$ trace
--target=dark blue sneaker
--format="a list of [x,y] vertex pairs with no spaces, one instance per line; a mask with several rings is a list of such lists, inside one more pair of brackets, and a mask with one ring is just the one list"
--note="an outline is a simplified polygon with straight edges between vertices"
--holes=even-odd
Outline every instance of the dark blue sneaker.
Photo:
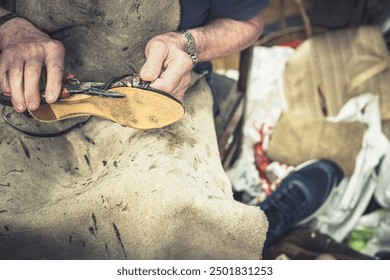
[[333,162],[325,159],[321,159],[308,162],[298,167],[284,179],[274,193],[273,193],[259,205],[266,215],[269,223],[269,228],[265,245],[270,245],[296,225],[306,219],[319,209],[326,199],[334,186],[338,186],[344,175],[339,166]]

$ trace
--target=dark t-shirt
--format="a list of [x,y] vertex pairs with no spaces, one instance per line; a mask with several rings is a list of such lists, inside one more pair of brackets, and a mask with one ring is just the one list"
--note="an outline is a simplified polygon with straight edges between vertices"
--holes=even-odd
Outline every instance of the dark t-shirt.
[[181,0],[181,15],[182,17],[180,27],[181,30],[197,27],[206,24],[210,21],[219,18],[229,18],[237,20],[247,20],[255,16],[269,4],[269,0]]
[[[248,20],[256,15],[267,7],[270,1],[271,0],[180,0],[181,8],[181,17],[180,30],[183,30],[202,26],[215,19],[220,18],[229,18],[242,21]],[[209,75],[212,71],[212,67],[210,62],[205,62],[197,64],[194,70],[198,72],[208,71]],[[214,113],[217,115],[219,111],[219,107],[216,101],[215,91],[213,87],[211,76],[207,75],[206,79],[210,85],[213,93],[214,101]]]
[[[219,18],[229,18],[242,21],[248,20],[256,15],[267,7],[270,1],[271,0],[180,0],[181,8],[181,20],[179,29],[182,30],[198,27],[204,25],[213,20]],[[195,69],[196,71],[200,72],[204,70],[211,70],[211,64],[206,62],[198,64]]]

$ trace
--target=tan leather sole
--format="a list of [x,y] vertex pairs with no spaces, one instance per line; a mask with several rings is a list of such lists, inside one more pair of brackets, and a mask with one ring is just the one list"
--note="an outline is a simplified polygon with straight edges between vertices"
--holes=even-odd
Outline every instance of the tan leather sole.
[[89,115],[98,116],[111,120],[125,126],[140,129],[146,129],[161,128],[174,123],[182,118],[185,112],[183,105],[176,99],[168,95],[151,91],[129,87],[118,87],[108,90],[124,94],[125,98],[111,98],[96,96],[92,96],[85,94],[76,94],[67,99],[63,99],[51,104],[43,104],[36,110],[30,112],[32,116],[38,120],[45,122],[50,122],[57,121],[69,118]]

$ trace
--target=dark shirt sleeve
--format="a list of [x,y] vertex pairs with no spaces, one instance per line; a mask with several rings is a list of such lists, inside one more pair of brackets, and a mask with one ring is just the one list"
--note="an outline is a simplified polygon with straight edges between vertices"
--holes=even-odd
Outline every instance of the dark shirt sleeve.
[[210,19],[211,20],[218,18],[229,18],[244,21],[249,19],[253,17],[263,10],[269,4],[269,0],[214,0],[212,2],[212,6],[211,10]]
[[244,21],[253,17],[266,8],[270,1],[268,0],[181,0],[181,20],[180,29],[186,29],[193,28],[204,25],[213,20],[219,18],[229,18]]
[[[180,0],[181,6],[181,22],[179,28],[180,30],[184,30],[194,28],[205,25],[211,21],[220,18],[230,18],[236,20],[245,21],[255,16],[265,9],[271,0]],[[219,111],[218,103],[216,97],[216,93],[214,89],[210,73],[212,72],[212,66],[210,62],[204,62],[197,64],[194,70],[198,72],[208,71],[209,74],[206,77],[208,83],[209,83],[213,93],[214,103],[214,112],[216,116]]]

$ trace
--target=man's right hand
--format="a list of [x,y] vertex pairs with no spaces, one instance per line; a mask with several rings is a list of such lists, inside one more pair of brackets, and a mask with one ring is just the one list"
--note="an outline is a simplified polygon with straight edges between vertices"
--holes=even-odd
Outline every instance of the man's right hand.
[[16,111],[21,112],[25,111],[26,109],[33,110],[37,109],[40,103],[41,95],[39,88],[39,83],[43,67],[45,69],[47,77],[46,81],[45,100],[50,103],[55,102],[60,94],[64,70],[64,63],[65,49],[61,42],[52,39],[46,34],[40,31],[29,22],[21,18],[15,18],[0,26],[0,47],[1,51],[0,60],[0,87],[4,93],[10,93],[12,102]]

